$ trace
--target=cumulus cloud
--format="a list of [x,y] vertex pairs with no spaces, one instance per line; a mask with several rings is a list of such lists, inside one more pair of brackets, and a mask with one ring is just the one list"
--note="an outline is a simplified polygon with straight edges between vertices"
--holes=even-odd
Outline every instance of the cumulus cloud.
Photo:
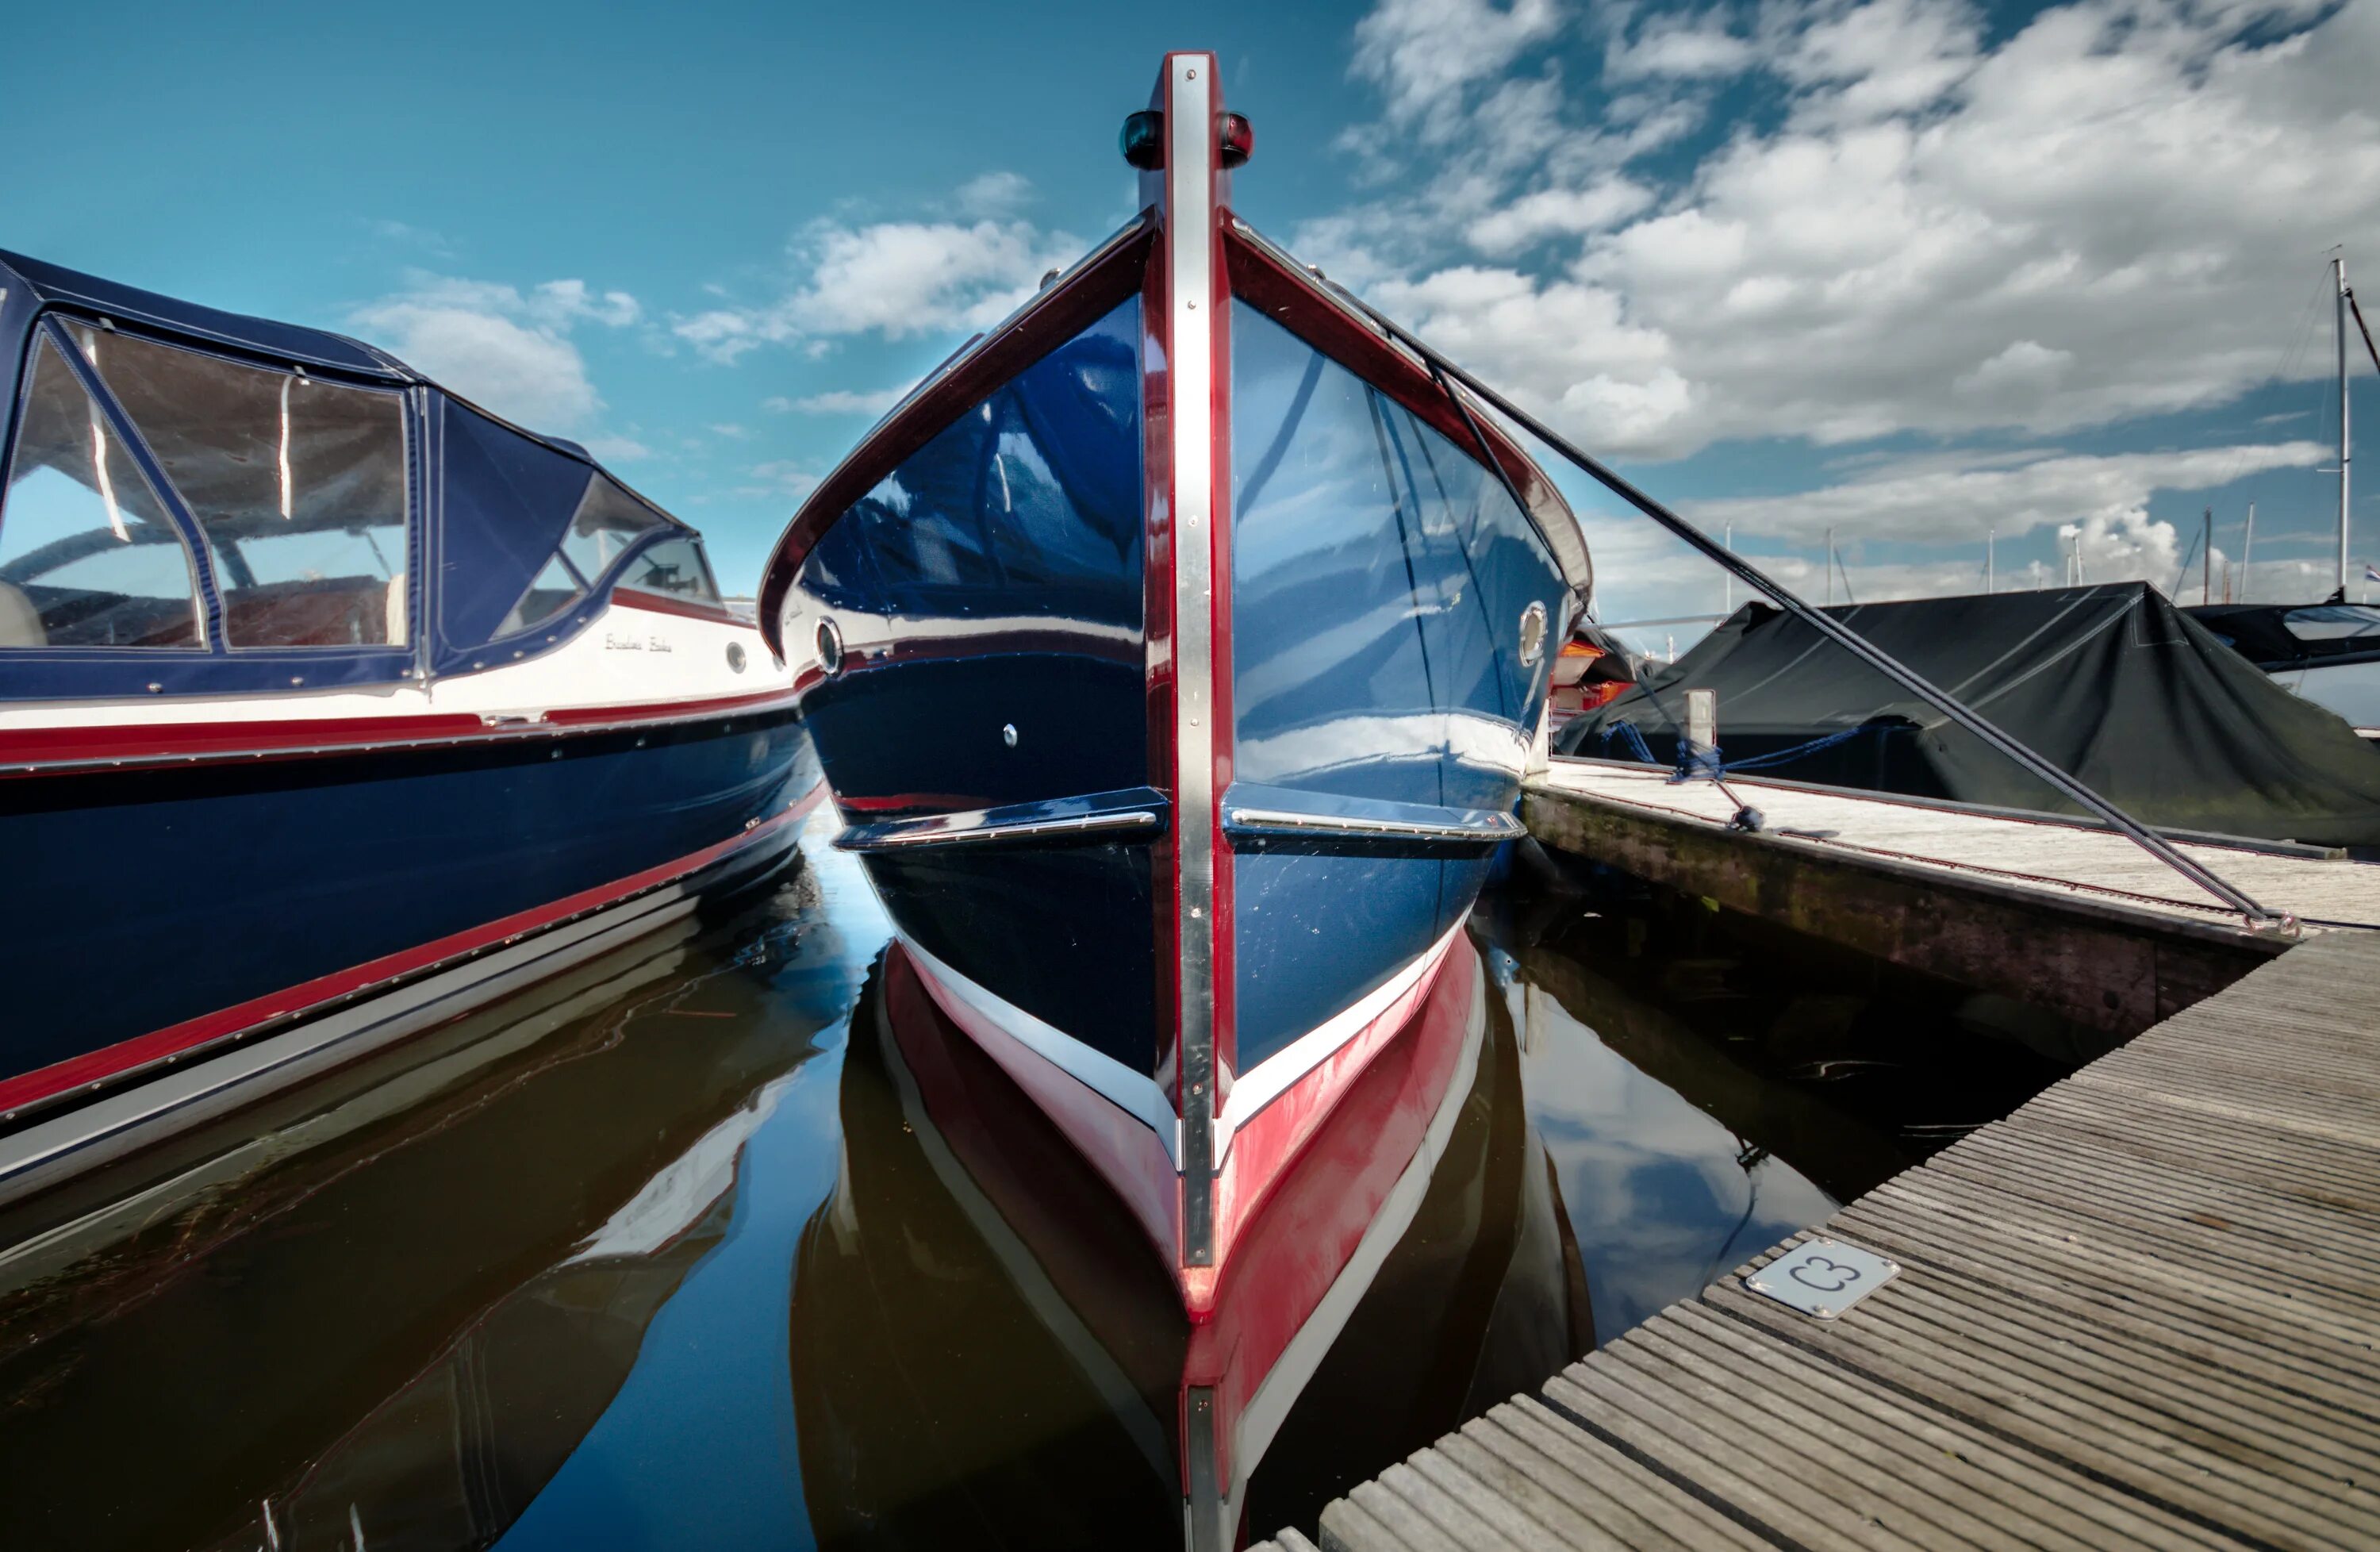
[[605,463],[619,463],[641,460],[651,456],[651,447],[633,437],[622,436],[598,436],[586,439],[584,445],[594,457]]
[[983,173],[961,187],[954,197],[954,204],[961,213],[978,218],[1011,215],[1032,200],[1033,187],[1029,179],[1011,170]]
[[2158,490],[2198,490],[2273,469],[2313,467],[2327,455],[2321,443],[2300,442],[2094,455],[2054,451],[2013,454],[1981,463],[1948,456],[1897,461],[1870,467],[1850,481],[1802,492],[1692,503],[1687,515],[1709,531],[1730,523],[1739,535],[1767,535],[1804,542],[1819,542],[1829,528],[1844,539],[1889,535],[1963,543],[1981,540],[1988,528],[2008,540],[2047,527],[2081,522],[2098,525],[2094,533],[2132,533],[2144,524],[2150,496]]
[[1393,119],[1407,123],[1456,103],[1468,86],[1503,71],[1525,47],[1554,33],[1562,18],[1552,0],[1511,0],[1501,6],[1490,0],[1384,0],[1357,25],[1351,75],[1380,86]]
[[880,418],[903,397],[908,390],[896,387],[869,392],[834,390],[797,398],[774,397],[765,402],[764,407],[780,412],[791,412],[813,415],[859,415]]
[[589,421],[602,406],[582,355],[570,336],[581,325],[618,328],[638,321],[642,309],[628,292],[597,290],[577,278],[545,282],[525,292],[512,285],[416,273],[402,290],[353,309],[348,326],[435,380],[508,418],[540,430],[569,430]]
[[[1949,436],[2008,429],[2050,437],[2147,414],[2214,407],[2277,375],[2323,249],[2380,246],[2380,127],[2363,63],[2380,55],[2380,3],[2293,9],[2181,0],[2082,0],[2047,9],[1995,43],[1964,0],[1792,0],[1701,13],[1598,12],[1604,74],[1585,87],[1565,81],[1534,8],[1471,18],[1481,38],[1433,65],[1419,7],[1390,0],[1356,30],[1357,74],[1378,83],[1390,119],[1426,102],[1452,137],[1385,194],[1294,233],[1295,244],[1562,427],[1610,455],[1673,458],[1719,440],[1784,435],[1841,444],[1908,430]],[[1709,112],[1709,77],[1746,71],[1780,103],[1685,165],[1673,153]]]
[[880,222],[857,225],[832,220],[811,224],[791,245],[793,281],[778,297],[756,305],[720,307],[673,321],[672,332],[710,360],[727,363],[763,345],[817,346],[834,337],[869,333],[889,339],[988,327],[1031,296],[1042,274],[1079,258],[1085,246],[1079,239],[1006,213],[1026,199],[1031,186],[1014,174],[994,173],[977,177],[960,189],[953,203],[974,219]]
[[735,489],[728,493],[743,499],[783,499],[797,503],[817,487],[822,477],[800,460],[772,460],[754,466],[747,471],[751,482]]

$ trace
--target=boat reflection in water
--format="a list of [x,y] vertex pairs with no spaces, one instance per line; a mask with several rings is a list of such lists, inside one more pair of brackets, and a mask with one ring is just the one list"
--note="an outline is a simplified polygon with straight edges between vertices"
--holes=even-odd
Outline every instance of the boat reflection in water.
[[[852,950],[821,914],[816,879],[805,877],[725,924],[684,921],[347,1072],[40,1199],[10,1210],[0,1263],[0,1485],[9,1546],[454,1547],[486,1546],[534,1503],[619,1398],[661,1312],[697,1266],[717,1261],[755,1134],[807,1083],[832,1099],[834,1063],[814,1061],[857,986],[873,939]],[[809,1180],[832,1176],[832,1142],[824,1141]],[[781,1360],[769,1397],[786,1413]]]
[[[1249,1329],[1228,1279],[1208,1326],[1194,1322],[1109,1183],[1038,1104],[947,1014],[890,935],[856,859],[818,846],[796,882],[730,920],[682,924],[253,1110],[0,1211],[0,1494],[9,1547],[261,1549],[1014,1546],[1180,1546],[1196,1522],[1268,1534],[1516,1391],[1924,1152],[1925,1139],[1863,1119],[1853,1079],[1782,1080],[1767,1068],[1838,1067],[1863,1049],[1846,1019],[1939,1038],[1921,1003],[1839,997],[1772,963],[1653,925],[1638,954],[1622,922],[1591,917],[1533,945],[1490,911],[1449,949],[1458,1051],[1412,1194],[1323,1305],[1324,1352],[1291,1347],[1243,1416],[1266,1420],[1213,1474],[1232,1501],[1184,1502],[1188,1409],[1232,1373],[1220,1340]],[[1360,1154],[1326,1127],[1276,1200],[1378,1190]],[[1368,1126],[1413,1078],[1384,1059],[1345,1101],[1349,1124]]]
[[[842,1095],[844,1159],[837,1188],[803,1233],[791,1330],[795,1401],[812,1525],[822,1546],[1161,1546],[1185,1534],[1182,1453],[1202,1436],[1189,1413],[1232,1373],[1230,1343],[1253,1340],[1227,1285],[1208,1324],[1188,1323],[1172,1280],[1134,1233],[1128,1209],[1040,1109],[942,1010],[897,944],[889,951],[855,1018]],[[1311,1518],[1328,1497],[1498,1400],[1534,1385],[1593,1344],[1583,1271],[1552,1175],[1522,1102],[1516,1040],[1500,998],[1472,995],[1463,1062],[1389,1238],[1357,1257],[1360,1282],[1333,1289],[1333,1340],[1275,1363],[1246,1413],[1263,1425],[1213,1477],[1232,1485],[1228,1505],[1186,1505],[1188,1523],[1271,1525]],[[1284,1188],[1284,1205],[1369,1188],[1355,1138],[1326,1137]],[[1342,1114],[1363,1132],[1414,1078],[1384,1061]],[[1479,957],[1467,940],[1457,948],[1463,978],[1480,981]]]

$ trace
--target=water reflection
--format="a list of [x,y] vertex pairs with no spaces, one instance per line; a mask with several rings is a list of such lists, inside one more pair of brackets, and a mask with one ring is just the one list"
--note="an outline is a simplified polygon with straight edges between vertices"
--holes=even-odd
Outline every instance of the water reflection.
[[[885,926],[849,864],[813,843],[809,871],[731,919],[674,929],[315,1086],[13,1210],[0,1234],[0,1490],[12,1546],[273,1547],[1180,1546],[1179,1438],[1187,1333],[1177,1293],[1130,1217],[1004,1076],[880,955]],[[2034,1072],[1937,1000],[1846,993],[1840,978],[1616,911],[1581,919],[1572,907],[1551,933],[1487,917],[1478,932],[1493,990],[1475,1077],[1418,1212],[1288,1408],[1246,1492],[1250,1531],[1310,1522],[1327,1499],[1902,1166]],[[1917,1045],[1988,1069],[1982,1078],[1909,1059]]]

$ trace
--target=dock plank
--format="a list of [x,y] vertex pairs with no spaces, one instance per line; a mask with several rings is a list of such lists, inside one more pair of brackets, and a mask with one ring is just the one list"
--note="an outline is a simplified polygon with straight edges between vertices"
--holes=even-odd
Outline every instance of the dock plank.
[[[2357,1548],[2380,1544],[2380,933],[2318,933],[1984,1128],[1628,1333],[1326,1509],[1321,1546],[1363,1552],[1486,1547],[1886,1549],[2164,1547]],[[1894,1257],[1900,1275],[1837,1319],[1820,1322],[1746,1290],[1742,1277],[1816,1233]]]

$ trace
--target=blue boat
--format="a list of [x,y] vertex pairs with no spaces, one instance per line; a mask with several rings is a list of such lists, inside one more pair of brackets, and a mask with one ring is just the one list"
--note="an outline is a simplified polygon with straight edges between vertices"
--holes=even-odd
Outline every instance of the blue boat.
[[[1227,1483],[1233,1437],[1262,1407],[1263,1381],[1396,1215],[1477,1051],[1483,978],[1462,928],[1512,816],[1547,697],[1550,657],[1584,608],[1592,571],[1574,517],[1536,464],[1474,403],[1233,212],[1231,184],[1254,132],[1222,106],[1211,55],[1169,54],[1148,108],[1126,120],[1123,152],[1140,176],[1143,212],[911,392],[821,483],[787,527],[763,576],[760,624],[790,661],[832,796],[913,965],[942,1010],[999,1061],[1121,1194],[1175,1282],[1190,1321],[1216,1328],[1214,1373],[1188,1384],[1193,1460]],[[1328,1213],[1293,1179],[1336,1171]]]
[[686,912],[704,891],[756,878],[789,855],[797,818],[820,790],[789,671],[721,600],[698,533],[630,491],[575,444],[517,429],[357,341],[179,301],[0,253],[0,373],[10,385],[0,513],[0,847],[10,884],[0,905],[0,1198],[540,978]]

